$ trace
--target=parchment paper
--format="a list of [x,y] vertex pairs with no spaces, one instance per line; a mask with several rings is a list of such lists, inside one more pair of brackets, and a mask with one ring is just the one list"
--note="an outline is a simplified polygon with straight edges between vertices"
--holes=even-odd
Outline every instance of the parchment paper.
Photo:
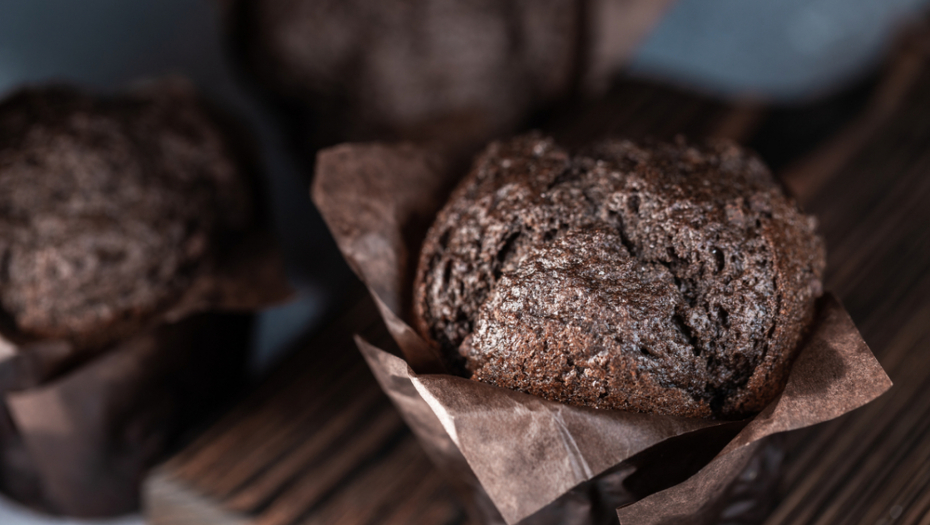
[[[828,294],[818,304],[818,319],[779,398],[756,417],[742,422],[730,423],[574,407],[441,373],[442,367],[429,345],[408,325],[412,266],[425,232],[449,188],[461,174],[430,152],[412,145],[345,144],[320,152],[312,195],[346,258],[370,289],[404,357],[394,356],[359,339],[359,346],[374,373],[431,456],[440,458],[448,473],[473,485],[476,480],[509,525],[545,514],[554,501],[568,517],[576,517],[594,503],[582,497],[572,503],[558,499],[607,472],[622,473],[616,481],[629,499],[642,501],[624,507],[619,515],[629,523],[664,523],[675,516],[687,516],[688,523],[713,522],[721,510],[721,501],[759,448],[759,440],[774,433],[800,428],[831,419],[865,404],[892,386],[840,303]],[[676,463],[694,466],[690,471],[661,460],[670,455]]]
[[[176,322],[198,312],[213,311],[247,312],[287,300],[293,293],[284,273],[281,256],[269,234],[263,231],[254,231],[245,237],[211,269],[199,273],[176,301],[168,308],[152,316],[138,332],[143,333],[167,322]],[[17,332],[7,319],[0,322],[0,393],[33,387],[94,357],[100,349],[80,349],[63,340],[35,340]]]
[[0,339],[0,435],[0,488],[20,501],[56,513],[85,517],[108,516],[138,509],[138,490],[143,474],[180,432],[229,393],[243,374],[253,310],[286,300],[293,293],[285,278],[279,252],[265,232],[256,232],[246,237],[211,270],[200,274],[174,306],[151,319],[137,334],[100,351],[79,350],[66,341],[14,342],[16,337]]

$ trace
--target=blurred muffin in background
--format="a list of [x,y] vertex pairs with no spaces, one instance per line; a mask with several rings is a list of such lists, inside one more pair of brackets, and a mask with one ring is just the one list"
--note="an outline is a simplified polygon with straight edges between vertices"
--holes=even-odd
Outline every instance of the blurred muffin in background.
[[189,429],[227,400],[243,380],[253,311],[286,298],[290,293],[273,244],[264,230],[254,184],[254,161],[247,136],[234,122],[200,98],[184,80],[152,82],[131,93],[114,96],[93,96],[65,86],[25,88],[0,103],[0,401],[0,490],[21,502],[50,512],[79,516],[108,516],[137,510],[143,473]]
[[298,123],[312,145],[321,146],[346,140],[395,139],[434,140],[453,145],[474,145],[519,126],[533,110],[569,94],[577,77],[582,55],[582,3],[575,0],[476,0],[465,2],[450,0],[381,1],[227,0],[224,5],[233,42],[244,69],[289,108],[305,112]]
[[124,97],[92,97],[67,87],[47,87],[21,90],[0,104],[0,304],[18,331],[36,338],[65,338],[82,347],[106,345],[138,329],[156,313],[170,308],[196,275],[209,270],[219,252],[251,225],[254,213],[250,185],[233,145],[186,83],[170,82]]

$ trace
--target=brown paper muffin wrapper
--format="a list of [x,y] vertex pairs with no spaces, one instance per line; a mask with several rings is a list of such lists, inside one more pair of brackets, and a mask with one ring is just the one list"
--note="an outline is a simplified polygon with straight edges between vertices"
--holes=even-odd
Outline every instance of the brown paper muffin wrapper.
[[469,492],[479,504],[485,497],[505,523],[596,523],[597,506],[621,507],[608,521],[636,524],[715,523],[724,512],[737,512],[724,501],[742,486],[740,479],[765,457],[766,437],[830,420],[867,403],[892,386],[840,303],[828,294],[818,302],[818,317],[780,396],[755,417],[737,423],[575,407],[446,374],[437,352],[410,327],[407,314],[411,302],[413,268],[425,232],[462,170],[448,164],[440,155],[413,145],[345,144],[320,152],[312,195],[346,259],[370,290],[400,351],[400,357],[357,339],[358,345],[385,392],[389,395],[430,456],[460,490]]
[[136,333],[101,352],[90,354],[64,341],[13,342],[14,337],[0,337],[0,481],[0,489],[21,502],[54,513],[82,516],[109,516],[136,510],[139,502],[138,490],[145,470],[157,460],[179,433],[217,405],[242,377],[249,338],[252,311],[287,299],[291,294],[277,250],[264,233],[251,234],[213,270],[197,277],[179,301]]

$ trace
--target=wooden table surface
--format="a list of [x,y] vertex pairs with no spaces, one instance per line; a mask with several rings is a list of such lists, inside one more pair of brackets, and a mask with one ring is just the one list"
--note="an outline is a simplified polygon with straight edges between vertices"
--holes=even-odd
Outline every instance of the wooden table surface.
[[[837,96],[796,109],[770,109],[756,103],[726,104],[645,81],[627,80],[599,103],[555,113],[549,125],[563,141],[585,140],[601,134],[668,137],[677,133],[731,137],[756,148],[809,211],[817,216],[828,247],[827,287],[839,297],[896,385],[874,403],[829,423],[790,433],[781,500],[767,524],[930,524],[930,39],[926,30],[904,42],[880,72]],[[152,525],[217,524],[302,525],[307,524],[457,524],[469,521],[371,376],[350,338],[358,332],[376,344],[391,344],[369,298],[357,292],[358,299],[326,329],[305,341],[258,389],[175,456],[153,472],[145,484],[145,513]]]

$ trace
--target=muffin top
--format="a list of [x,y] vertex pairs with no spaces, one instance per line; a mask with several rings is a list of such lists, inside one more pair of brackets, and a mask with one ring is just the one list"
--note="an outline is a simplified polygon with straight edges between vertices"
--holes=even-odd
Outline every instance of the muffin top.
[[481,141],[512,127],[538,106],[569,94],[576,71],[582,14],[580,2],[559,0],[484,0],[465,2],[457,0],[329,0],[237,0],[230,10],[229,27],[244,67],[276,95],[312,113],[311,141],[322,142],[394,138],[420,140]]
[[29,337],[69,339],[79,346],[102,346],[136,329],[155,313],[171,305],[199,271],[205,271],[223,240],[248,227],[253,215],[247,180],[242,166],[234,160],[228,139],[188,86],[164,82],[132,95],[117,97],[92,97],[66,87],[24,89],[0,103],[0,305],[19,331]]
[[760,410],[782,390],[794,355],[814,315],[814,301],[820,294],[825,257],[822,240],[815,234],[815,222],[781,191],[766,167],[756,157],[729,142],[655,144],[644,146],[621,140],[604,141],[572,154],[542,136],[530,135],[489,146],[439,214],[424,241],[415,282],[414,298],[415,322],[422,335],[443,350],[453,370],[485,382],[576,405],[696,417],[735,418]]

